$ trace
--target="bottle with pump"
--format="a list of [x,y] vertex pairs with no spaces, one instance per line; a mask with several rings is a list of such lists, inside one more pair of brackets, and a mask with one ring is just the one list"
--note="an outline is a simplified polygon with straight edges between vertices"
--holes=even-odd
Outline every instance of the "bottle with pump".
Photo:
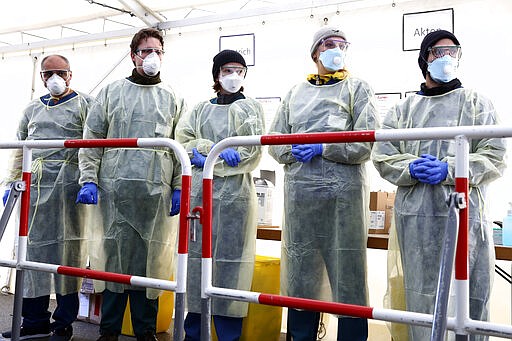
[[507,216],[503,219],[503,223],[502,228],[503,229],[502,234],[503,245],[506,246],[512,246],[512,202],[509,202],[509,207],[507,212]]

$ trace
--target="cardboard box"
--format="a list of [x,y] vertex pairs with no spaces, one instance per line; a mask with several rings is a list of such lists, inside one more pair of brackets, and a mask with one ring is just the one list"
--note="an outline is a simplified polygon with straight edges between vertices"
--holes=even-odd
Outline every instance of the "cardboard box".
[[101,294],[95,293],[94,288],[93,280],[90,278],[83,278],[81,288],[79,294],[79,309],[77,319],[87,322],[98,324],[100,323],[101,315],[101,305],[102,299]]
[[97,293],[87,293],[79,292],[79,311],[77,319],[83,321],[96,324],[99,324],[101,319],[101,303],[102,299],[101,294]]
[[385,192],[370,192],[370,218],[369,233],[374,234],[384,234],[388,233],[391,224],[391,220],[393,215],[393,209],[394,205],[395,193]]
[[273,195],[274,185],[269,180],[261,178],[254,178],[254,180],[258,202],[257,221],[257,225],[272,225],[273,203]]
[[391,224],[391,223],[394,213],[394,212],[395,192],[388,192],[387,199],[386,198],[385,217],[385,233],[389,233],[389,231]]

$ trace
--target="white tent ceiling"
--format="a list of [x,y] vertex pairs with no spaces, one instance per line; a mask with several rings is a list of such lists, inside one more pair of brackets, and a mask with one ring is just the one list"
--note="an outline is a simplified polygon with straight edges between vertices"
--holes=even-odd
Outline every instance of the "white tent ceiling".
[[138,29],[145,26],[150,26],[167,29],[260,15],[318,8],[324,6],[333,6],[348,5],[369,6],[385,3],[394,3],[394,0],[309,0],[303,1],[295,0],[15,0],[7,2],[7,9],[0,14],[0,53],[23,51],[74,42],[92,41],[131,35]]

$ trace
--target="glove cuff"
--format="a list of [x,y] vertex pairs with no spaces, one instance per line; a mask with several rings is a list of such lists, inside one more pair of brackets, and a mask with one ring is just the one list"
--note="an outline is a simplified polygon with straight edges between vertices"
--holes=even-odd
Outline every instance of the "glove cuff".
[[411,178],[416,179],[418,178],[415,176],[414,167],[414,163],[410,162],[412,163],[409,163],[409,171]]
[[323,151],[323,144],[318,144],[315,146],[316,150],[316,155],[322,155]]

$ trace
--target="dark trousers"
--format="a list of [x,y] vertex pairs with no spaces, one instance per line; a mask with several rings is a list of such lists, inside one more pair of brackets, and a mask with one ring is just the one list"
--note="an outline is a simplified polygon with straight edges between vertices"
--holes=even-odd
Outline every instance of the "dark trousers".
[[[287,333],[293,341],[313,341],[317,340],[317,333],[319,325],[320,316],[320,312],[302,311],[292,309],[288,309],[287,329]],[[366,341],[368,336],[368,328],[367,319],[359,318],[338,318],[337,341]]]
[[102,300],[100,330],[100,335],[119,335],[121,332],[124,313],[128,298],[130,299],[130,304],[131,320],[135,336],[142,336],[149,332],[156,333],[156,325],[158,309],[158,299],[147,299],[145,291],[135,290],[127,290],[122,293],[115,293],[105,289],[102,293]]
[[[238,341],[241,337],[243,318],[239,318],[216,315],[214,315],[213,318],[218,341]],[[185,336],[184,341],[200,341],[201,323],[201,314],[188,312],[184,322]]]
[[71,293],[73,294],[64,295],[56,294],[57,305],[53,314],[53,315],[48,311],[50,299],[50,296],[42,296],[34,298],[23,298],[22,308],[23,326],[29,328],[50,328],[50,317],[52,317],[54,321],[52,325],[52,330],[62,329],[70,325],[75,321],[78,314],[79,304],[78,293]]

